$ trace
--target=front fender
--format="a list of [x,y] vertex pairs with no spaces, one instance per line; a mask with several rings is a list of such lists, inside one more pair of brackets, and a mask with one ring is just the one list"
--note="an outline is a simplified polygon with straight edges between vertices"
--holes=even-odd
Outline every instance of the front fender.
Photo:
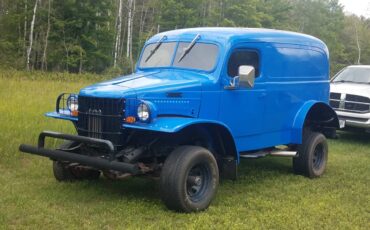
[[139,122],[132,124],[126,124],[128,123],[123,124],[123,127],[126,128],[144,130],[160,132],[169,133],[175,133],[180,131],[188,127],[195,125],[210,125],[217,129],[220,133],[225,144],[224,147],[228,151],[227,154],[234,156],[236,161],[239,162],[239,151],[235,143],[234,138],[230,129],[224,123],[212,120],[194,118],[178,117],[160,117],[155,119],[150,123],[139,123]]
[[73,121],[73,122],[77,122],[78,121],[78,117],[74,117],[69,115],[70,114],[66,114],[55,112],[49,112],[44,114],[46,115],[44,116],[58,119]]
[[158,117],[160,118],[155,118],[152,122],[148,123],[137,122],[132,124],[125,123],[123,126],[125,128],[137,129],[153,131],[170,133],[174,133],[179,131],[188,126],[196,124],[216,124],[220,125],[224,127],[231,133],[230,129],[224,124],[223,123],[211,120],[194,118],[180,117]]

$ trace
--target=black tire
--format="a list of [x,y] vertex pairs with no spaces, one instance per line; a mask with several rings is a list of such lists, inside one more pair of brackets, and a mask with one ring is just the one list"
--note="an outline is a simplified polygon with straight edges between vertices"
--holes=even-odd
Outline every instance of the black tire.
[[81,168],[71,167],[70,169],[77,180],[95,180],[99,179],[100,175],[101,174],[99,170],[91,169]]
[[53,161],[53,172],[54,176],[57,181],[72,181],[76,180],[76,179],[75,175],[71,172],[71,170],[64,165],[63,164],[62,162],[57,161]]
[[[88,169],[73,167],[68,167],[67,164],[59,161],[53,161],[53,173],[56,180],[61,181],[65,181],[86,180],[95,180],[99,178],[100,176],[100,171],[92,169]],[[63,150],[72,149],[76,147],[78,145],[74,142],[70,141],[66,141],[57,149]]]
[[68,181],[70,182],[78,180],[95,180],[99,179],[101,173],[98,170],[81,168],[66,166],[68,165],[59,161],[53,161],[53,172],[55,179],[62,182],[63,181]]
[[181,212],[193,212],[202,211],[208,208],[216,193],[219,181],[219,175],[217,163],[211,152],[204,148],[196,146],[181,146],[173,151],[167,158],[163,166],[160,178],[160,187],[162,200],[169,209]]
[[324,135],[316,132],[306,131],[303,137],[302,144],[298,148],[298,156],[293,158],[293,169],[296,174],[300,174],[306,176],[310,178],[315,178],[321,176],[325,171],[328,159],[328,146],[327,141]]

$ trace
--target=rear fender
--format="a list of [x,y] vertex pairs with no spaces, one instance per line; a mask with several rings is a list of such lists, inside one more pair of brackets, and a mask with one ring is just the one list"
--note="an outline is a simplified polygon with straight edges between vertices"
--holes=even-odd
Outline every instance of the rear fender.
[[331,129],[335,130],[335,129],[339,128],[339,121],[336,112],[327,104],[323,102],[313,101],[308,101],[300,109],[295,117],[293,124],[292,143],[298,144],[302,143],[303,128],[306,126],[311,126],[316,125],[324,133],[325,129]]

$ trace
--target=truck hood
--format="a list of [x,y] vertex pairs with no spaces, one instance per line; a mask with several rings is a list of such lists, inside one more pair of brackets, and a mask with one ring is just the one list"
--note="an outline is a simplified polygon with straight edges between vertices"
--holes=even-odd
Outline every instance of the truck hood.
[[107,81],[95,84],[84,88],[80,91],[80,95],[85,96],[112,98],[130,98],[134,97],[141,98],[154,97],[152,96],[160,97],[167,93],[180,92],[184,93],[187,92],[200,93],[201,89],[201,79],[205,79],[206,76],[202,74],[181,72],[170,70],[160,70],[162,71],[142,72],[134,73],[130,75],[120,77]]
[[339,83],[331,83],[330,87],[330,91],[336,93],[352,94],[360,96],[369,97],[370,97],[370,84],[366,84],[348,83],[343,83],[337,82]]

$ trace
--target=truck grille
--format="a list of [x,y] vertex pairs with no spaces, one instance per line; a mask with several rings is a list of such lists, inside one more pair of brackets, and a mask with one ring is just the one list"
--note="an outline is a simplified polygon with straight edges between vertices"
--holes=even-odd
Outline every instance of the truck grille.
[[342,111],[360,113],[366,113],[370,112],[370,98],[349,94],[331,93],[330,96],[330,105],[335,109]]
[[78,98],[79,109],[77,126],[78,134],[84,136],[109,140],[116,146],[120,146],[122,143],[124,137],[123,136],[122,123],[124,115],[125,99],[100,98],[80,96]]
[[339,93],[330,93],[330,99],[333,99],[340,100],[341,96],[341,94]]

